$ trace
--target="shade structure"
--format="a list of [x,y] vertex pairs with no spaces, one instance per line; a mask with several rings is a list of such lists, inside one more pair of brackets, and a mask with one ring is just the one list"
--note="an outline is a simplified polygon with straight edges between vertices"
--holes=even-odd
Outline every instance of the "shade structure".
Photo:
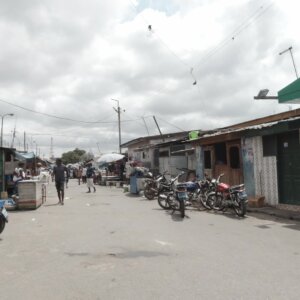
[[285,103],[300,104],[300,78],[299,78],[284,88],[279,91],[278,92],[278,102],[281,103]]
[[118,161],[124,158],[124,155],[116,153],[112,153],[108,154],[105,154],[100,157],[97,161],[97,162],[101,164],[114,162],[117,161]]

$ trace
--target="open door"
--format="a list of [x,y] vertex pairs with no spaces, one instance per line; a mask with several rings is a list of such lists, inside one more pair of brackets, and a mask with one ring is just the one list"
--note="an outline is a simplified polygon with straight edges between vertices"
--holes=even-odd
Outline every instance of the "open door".
[[228,172],[228,183],[231,185],[235,185],[243,183],[243,170],[241,153],[241,149],[240,140],[236,140],[238,141],[227,142],[226,149],[227,147],[227,152]]

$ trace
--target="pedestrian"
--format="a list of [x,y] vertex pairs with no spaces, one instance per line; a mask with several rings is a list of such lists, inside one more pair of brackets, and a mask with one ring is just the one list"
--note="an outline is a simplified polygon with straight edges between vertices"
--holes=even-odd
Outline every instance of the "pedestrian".
[[82,183],[86,183],[87,182],[86,179],[87,177],[86,176],[87,168],[84,166],[82,170]]
[[78,180],[78,184],[80,185],[82,177],[82,167],[80,166],[77,173]]
[[69,177],[69,173],[67,168],[66,166],[62,164],[62,160],[59,158],[57,159],[56,160],[56,166],[54,166],[53,170],[53,174],[55,181],[55,185],[56,187],[59,200],[58,204],[64,205],[64,193],[65,175],[65,171],[67,175],[67,179]]
[[94,185],[94,177],[95,175],[94,168],[93,168],[91,163],[90,162],[87,166],[86,176],[87,180],[87,185],[88,189],[87,193],[90,193],[91,192],[91,188],[93,188],[95,193],[96,191],[96,189]]
[[18,182],[23,181],[25,178],[25,174],[23,170],[23,169],[19,168],[17,172],[15,171],[13,175],[14,188],[13,193],[17,195],[18,195]]
[[69,180],[68,172],[66,171],[64,171],[64,175],[65,179],[66,188],[68,188],[68,184]]

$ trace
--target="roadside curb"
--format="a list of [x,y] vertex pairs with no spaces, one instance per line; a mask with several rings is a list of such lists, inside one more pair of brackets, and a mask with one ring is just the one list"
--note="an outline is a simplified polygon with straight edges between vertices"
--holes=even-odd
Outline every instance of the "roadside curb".
[[249,208],[248,206],[247,211],[250,213],[258,213],[265,214],[276,217],[286,219],[298,221],[300,221],[300,213],[298,212],[291,211],[287,210],[283,210],[271,207],[255,208]]

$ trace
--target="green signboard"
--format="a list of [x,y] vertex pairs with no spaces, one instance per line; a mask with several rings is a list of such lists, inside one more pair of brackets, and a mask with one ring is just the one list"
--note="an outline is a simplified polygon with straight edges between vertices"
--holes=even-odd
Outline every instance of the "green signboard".
[[278,92],[278,102],[281,103],[285,103],[300,104],[300,78],[299,78],[284,88],[279,91]]

